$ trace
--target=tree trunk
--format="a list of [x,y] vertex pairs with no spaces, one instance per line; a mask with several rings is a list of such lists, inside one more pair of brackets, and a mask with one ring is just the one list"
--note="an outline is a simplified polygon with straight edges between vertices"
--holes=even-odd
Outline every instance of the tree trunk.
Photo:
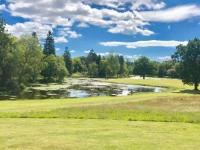
[[143,78],[145,81],[145,75],[144,73]]
[[198,91],[198,86],[200,85],[196,82],[194,86],[196,91]]

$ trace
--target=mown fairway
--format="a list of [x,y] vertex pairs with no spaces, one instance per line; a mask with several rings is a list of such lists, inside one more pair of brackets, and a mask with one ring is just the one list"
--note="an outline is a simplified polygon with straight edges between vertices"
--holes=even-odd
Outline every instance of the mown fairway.
[[149,122],[139,122],[104,120],[96,120],[52,119],[0,119],[0,149],[18,150],[86,150],[90,149],[95,150],[131,150],[135,149],[158,150],[177,150],[175,149],[186,150],[192,149],[196,150],[199,149],[200,145],[199,140],[199,135],[200,127],[198,124],[178,123],[171,123]]
[[[113,82],[133,84],[154,85],[171,88],[163,93],[143,93],[125,97],[103,97],[80,99],[54,100],[34,100],[4,101],[0,102],[0,149],[76,149],[114,149],[125,149],[143,149],[147,150],[162,149],[181,149],[198,149],[200,146],[199,142],[200,136],[200,95],[196,94],[190,94],[193,93],[187,90],[192,88],[188,86],[183,86],[179,80],[172,80],[168,79],[160,80],[145,80],[119,79],[115,80],[107,80]],[[179,91],[184,91],[184,93]]]

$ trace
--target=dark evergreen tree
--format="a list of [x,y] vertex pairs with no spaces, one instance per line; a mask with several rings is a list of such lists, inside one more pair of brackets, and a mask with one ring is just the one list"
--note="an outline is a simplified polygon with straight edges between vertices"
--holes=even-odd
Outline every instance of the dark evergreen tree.
[[65,65],[70,75],[72,75],[73,69],[73,67],[71,55],[69,50],[67,46],[66,48],[63,56],[64,57]]
[[55,45],[53,35],[51,31],[49,31],[47,35],[47,37],[44,45],[44,49],[43,53],[46,55],[55,55]]

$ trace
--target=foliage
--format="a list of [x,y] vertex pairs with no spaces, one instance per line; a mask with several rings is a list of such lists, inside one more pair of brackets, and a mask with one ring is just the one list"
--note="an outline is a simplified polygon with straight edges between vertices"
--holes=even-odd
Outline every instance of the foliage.
[[20,49],[22,53],[21,60],[20,58],[21,63],[20,68],[20,80],[24,80],[24,82],[29,83],[27,82],[32,82],[32,83],[36,82],[39,78],[42,70],[43,64],[42,60],[43,58],[42,50],[40,45],[36,36],[22,36],[19,41]]
[[158,69],[158,77],[163,77],[178,78],[180,76],[179,73],[179,63],[174,62],[176,61],[170,60],[169,61],[165,61],[160,63]]
[[99,76],[98,75],[98,68],[97,64],[93,62],[94,63],[90,63],[88,66],[88,73],[89,77],[92,77],[90,78],[94,77],[93,78]]
[[103,78],[107,78],[108,66],[108,62],[104,59],[102,59],[100,63],[99,72],[99,77]]
[[127,65],[123,56],[119,55],[121,56],[118,56],[120,67],[118,74],[120,77],[128,76],[129,72],[127,66]]
[[134,73],[143,77],[144,80],[146,76],[146,75],[150,75],[154,74],[155,69],[156,71],[156,67],[155,65],[151,60],[146,57],[142,57],[140,58],[134,62]]
[[200,82],[200,41],[199,39],[195,39],[190,41],[189,42],[186,46],[181,45],[177,47],[177,51],[172,57],[176,62],[180,63],[180,66],[178,68],[180,71],[180,76],[183,82],[186,84],[194,85],[194,89],[197,90]]
[[56,80],[55,81],[59,82],[63,82],[65,77],[69,75],[69,73],[66,67],[65,68],[65,63],[63,57],[61,57],[57,56],[56,67],[56,74],[55,78]]
[[55,55],[55,48],[53,35],[51,31],[49,31],[47,35],[47,37],[45,41],[43,53],[46,55]]
[[72,75],[73,71],[73,67],[71,55],[69,49],[66,47],[65,51],[63,55],[65,63],[65,65],[70,75]]
[[114,77],[118,76],[118,73],[120,69],[120,65],[118,56],[114,54],[110,54],[107,56],[106,57],[107,64],[106,69],[106,73],[108,77]]
[[84,74],[88,73],[87,72],[87,68],[86,59],[85,57],[76,57],[78,58],[74,58],[73,61],[73,73],[77,73],[78,72]]
[[15,93],[20,91],[22,83],[19,82],[20,74],[20,70],[21,60],[20,56],[23,56],[21,50],[19,49],[20,47],[18,43],[17,39],[6,33],[5,28],[5,24],[3,20],[4,19],[0,19],[0,90],[3,91],[9,92],[13,92]]
[[44,77],[44,81],[47,82],[61,82],[65,79],[63,78],[68,75],[68,72],[65,66],[64,60],[63,57],[53,56],[55,55],[50,55],[44,58],[44,68],[42,72],[42,74]]
[[91,50],[88,54],[87,58],[86,58],[88,66],[90,63],[97,63],[98,59],[98,57],[94,50]]

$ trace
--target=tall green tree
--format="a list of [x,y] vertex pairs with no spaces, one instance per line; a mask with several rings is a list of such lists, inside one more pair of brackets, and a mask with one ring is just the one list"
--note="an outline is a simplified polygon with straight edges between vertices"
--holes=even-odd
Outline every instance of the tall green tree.
[[95,63],[90,63],[88,66],[88,74],[90,78],[94,78],[98,76],[98,65]]
[[177,78],[179,77],[178,64],[179,63],[177,63],[172,60],[167,60],[169,61],[166,61],[159,63],[158,68],[158,77],[164,77]]
[[87,60],[87,64],[93,63],[97,63],[98,59],[98,57],[94,50],[90,50],[89,54],[88,52]]
[[73,73],[80,73],[84,75],[86,75],[88,71],[87,64],[87,62],[86,57],[76,57],[78,58],[74,58],[73,61]]
[[108,54],[110,55],[106,56],[107,66],[106,67],[107,73],[106,74],[110,77],[116,77],[117,76],[120,69],[120,65],[118,56],[115,54]]
[[63,82],[65,77],[69,75],[69,73],[66,67],[65,66],[64,58],[62,57],[58,57],[57,55],[56,66],[56,74],[55,78],[56,82]]
[[105,58],[102,58],[99,66],[99,77],[102,78],[107,78],[108,76],[108,69],[107,71],[108,67],[108,64]]
[[44,68],[42,72],[43,78],[44,76],[44,81],[48,83],[49,82],[61,82],[65,79],[63,78],[68,75],[68,72],[65,66],[64,60],[63,57],[59,57],[52,55],[50,55],[44,58]]
[[67,46],[63,55],[65,63],[65,65],[70,75],[72,75],[73,69],[73,65],[71,55],[69,50]]
[[28,83],[31,82],[36,82],[40,76],[43,66],[43,55],[42,50],[37,37],[35,36],[24,36],[19,39],[19,43],[22,55],[20,61],[21,61],[21,65],[19,71],[20,69],[20,80],[24,80],[22,81]]
[[53,35],[51,31],[49,31],[47,35],[47,37],[45,41],[43,53],[46,55],[56,55],[55,50],[55,45]]
[[1,17],[0,20],[0,90],[2,91],[13,92],[17,92],[19,91],[21,87],[20,85],[22,85],[18,82],[19,76],[19,72],[20,66],[19,68],[20,58],[20,50],[18,44],[17,39],[8,34],[5,29],[5,23],[3,19]]
[[118,73],[120,77],[123,77],[128,75],[128,70],[127,65],[125,61],[123,56],[119,55],[121,56],[118,56],[120,67],[119,72]]
[[145,57],[141,57],[134,62],[134,74],[135,74],[139,75],[143,77],[144,80],[146,76],[146,75],[150,75],[153,74],[153,73],[155,69],[155,68],[153,64],[150,60],[149,58]]
[[194,85],[194,89],[197,90],[200,82],[200,40],[196,38],[193,40],[189,41],[189,42],[186,46],[180,45],[177,47],[177,51],[172,57],[175,61],[180,63],[180,68],[179,66],[180,71],[180,75],[183,82],[183,83],[191,85]]

